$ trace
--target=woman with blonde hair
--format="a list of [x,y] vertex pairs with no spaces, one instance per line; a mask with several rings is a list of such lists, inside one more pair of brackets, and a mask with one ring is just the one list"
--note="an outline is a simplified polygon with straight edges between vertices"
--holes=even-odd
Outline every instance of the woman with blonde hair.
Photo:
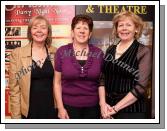
[[137,41],[140,36],[142,32],[143,26],[143,22],[141,18],[137,15],[133,13],[128,11],[124,11],[116,15],[113,19],[113,34],[115,38],[119,40],[118,44],[112,45],[108,48],[106,52],[103,72],[104,74],[104,84],[106,92],[106,102],[111,106],[107,114],[117,119],[142,119],[147,118],[147,110],[145,93],[148,82],[151,72],[151,52],[149,48],[142,44]]
[[43,16],[39,15],[32,18],[28,26],[27,35],[29,42],[25,47],[18,48],[14,49],[11,55],[10,62],[10,69],[9,67],[10,74],[9,78],[10,96],[11,117],[17,119],[21,118],[36,119],[45,119],[56,118],[55,104],[53,94],[53,85],[54,67],[53,69],[54,63],[54,54],[56,50],[55,48],[51,46],[52,40],[52,33],[51,26],[48,20]]

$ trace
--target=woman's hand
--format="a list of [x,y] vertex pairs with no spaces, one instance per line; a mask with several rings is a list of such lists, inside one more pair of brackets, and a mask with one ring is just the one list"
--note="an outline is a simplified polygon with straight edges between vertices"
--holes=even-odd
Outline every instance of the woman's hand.
[[112,106],[111,108],[110,106],[109,115],[111,116],[117,113],[118,112],[115,107],[116,106]]
[[110,105],[106,104],[108,103],[104,103],[100,105],[101,113],[102,118],[105,119],[110,119],[110,115],[108,114],[111,112],[109,112],[111,109]]
[[65,108],[60,108],[62,109],[58,109],[58,118],[63,119],[69,119],[68,113],[67,112]]

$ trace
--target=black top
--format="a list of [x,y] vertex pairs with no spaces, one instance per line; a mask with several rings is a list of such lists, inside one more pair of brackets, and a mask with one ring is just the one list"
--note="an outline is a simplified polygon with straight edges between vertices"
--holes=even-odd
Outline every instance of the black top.
[[122,110],[122,112],[145,112],[146,108],[145,103],[143,97],[145,92],[145,88],[147,85],[151,70],[151,53],[149,48],[141,44],[135,40],[129,48],[117,59],[115,59],[116,47],[118,45],[113,45],[110,47],[108,49],[105,56],[104,67],[103,71],[104,75],[104,83],[106,88],[107,100],[110,105],[114,105],[119,101],[129,92],[131,92],[135,97],[139,99],[139,100],[130,106]]
[[48,55],[47,54],[47,58],[46,58],[42,67],[42,68],[37,65],[40,63],[38,63],[33,60],[32,59],[32,64],[36,65],[32,67],[34,67],[31,72],[31,79],[30,96],[30,104],[28,118],[35,119],[41,119],[56,118],[55,110],[54,107],[53,90],[53,82],[54,70]]
[[86,60],[77,60],[82,67],[86,64]]

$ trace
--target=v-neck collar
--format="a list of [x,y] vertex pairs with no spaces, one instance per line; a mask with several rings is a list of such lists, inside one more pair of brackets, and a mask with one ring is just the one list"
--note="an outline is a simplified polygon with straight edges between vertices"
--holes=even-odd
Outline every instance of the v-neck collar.
[[114,59],[117,60],[119,60],[123,58],[131,49],[131,47],[132,49],[135,43],[136,43],[134,39],[133,43],[128,47],[130,48],[127,48],[127,49],[121,56],[116,59],[115,59],[116,49],[118,44],[115,46],[114,51]]
[[[42,64],[41,68],[37,62],[39,61],[41,64],[41,61],[40,60],[36,61],[32,59],[32,61],[34,61],[37,67],[41,69],[43,69],[43,67],[46,61],[47,58],[48,60],[48,56],[49,54],[47,46],[45,44],[45,47],[47,55],[43,63]],[[31,57],[32,55],[32,45],[31,47]]]
[[39,60],[39,63],[40,64],[37,63],[38,61],[36,63],[36,61],[32,59],[33,62],[35,63],[36,67],[40,68],[38,69],[43,69],[44,65],[45,65],[46,61],[48,58],[48,56],[47,56],[42,64],[41,68],[40,65],[38,65],[41,64]]
[[[72,63],[77,70],[79,71],[80,77],[86,77],[88,74],[88,70],[91,66],[93,61],[93,59],[89,54],[88,57],[84,66],[81,66],[77,60],[75,56],[75,54],[71,56],[71,59]],[[71,52],[74,52],[73,45],[72,43],[68,45],[68,49],[71,50],[73,51]],[[88,45],[89,49],[89,53],[88,54],[91,52],[93,52],[93,46],[89,44]]]

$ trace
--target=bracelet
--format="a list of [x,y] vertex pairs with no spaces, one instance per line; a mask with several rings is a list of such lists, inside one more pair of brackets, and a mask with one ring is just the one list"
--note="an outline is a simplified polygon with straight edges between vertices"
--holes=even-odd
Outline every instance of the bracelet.
[[118,112],[115,108],[115,106],[112,107],[115,112],[117,113]]

